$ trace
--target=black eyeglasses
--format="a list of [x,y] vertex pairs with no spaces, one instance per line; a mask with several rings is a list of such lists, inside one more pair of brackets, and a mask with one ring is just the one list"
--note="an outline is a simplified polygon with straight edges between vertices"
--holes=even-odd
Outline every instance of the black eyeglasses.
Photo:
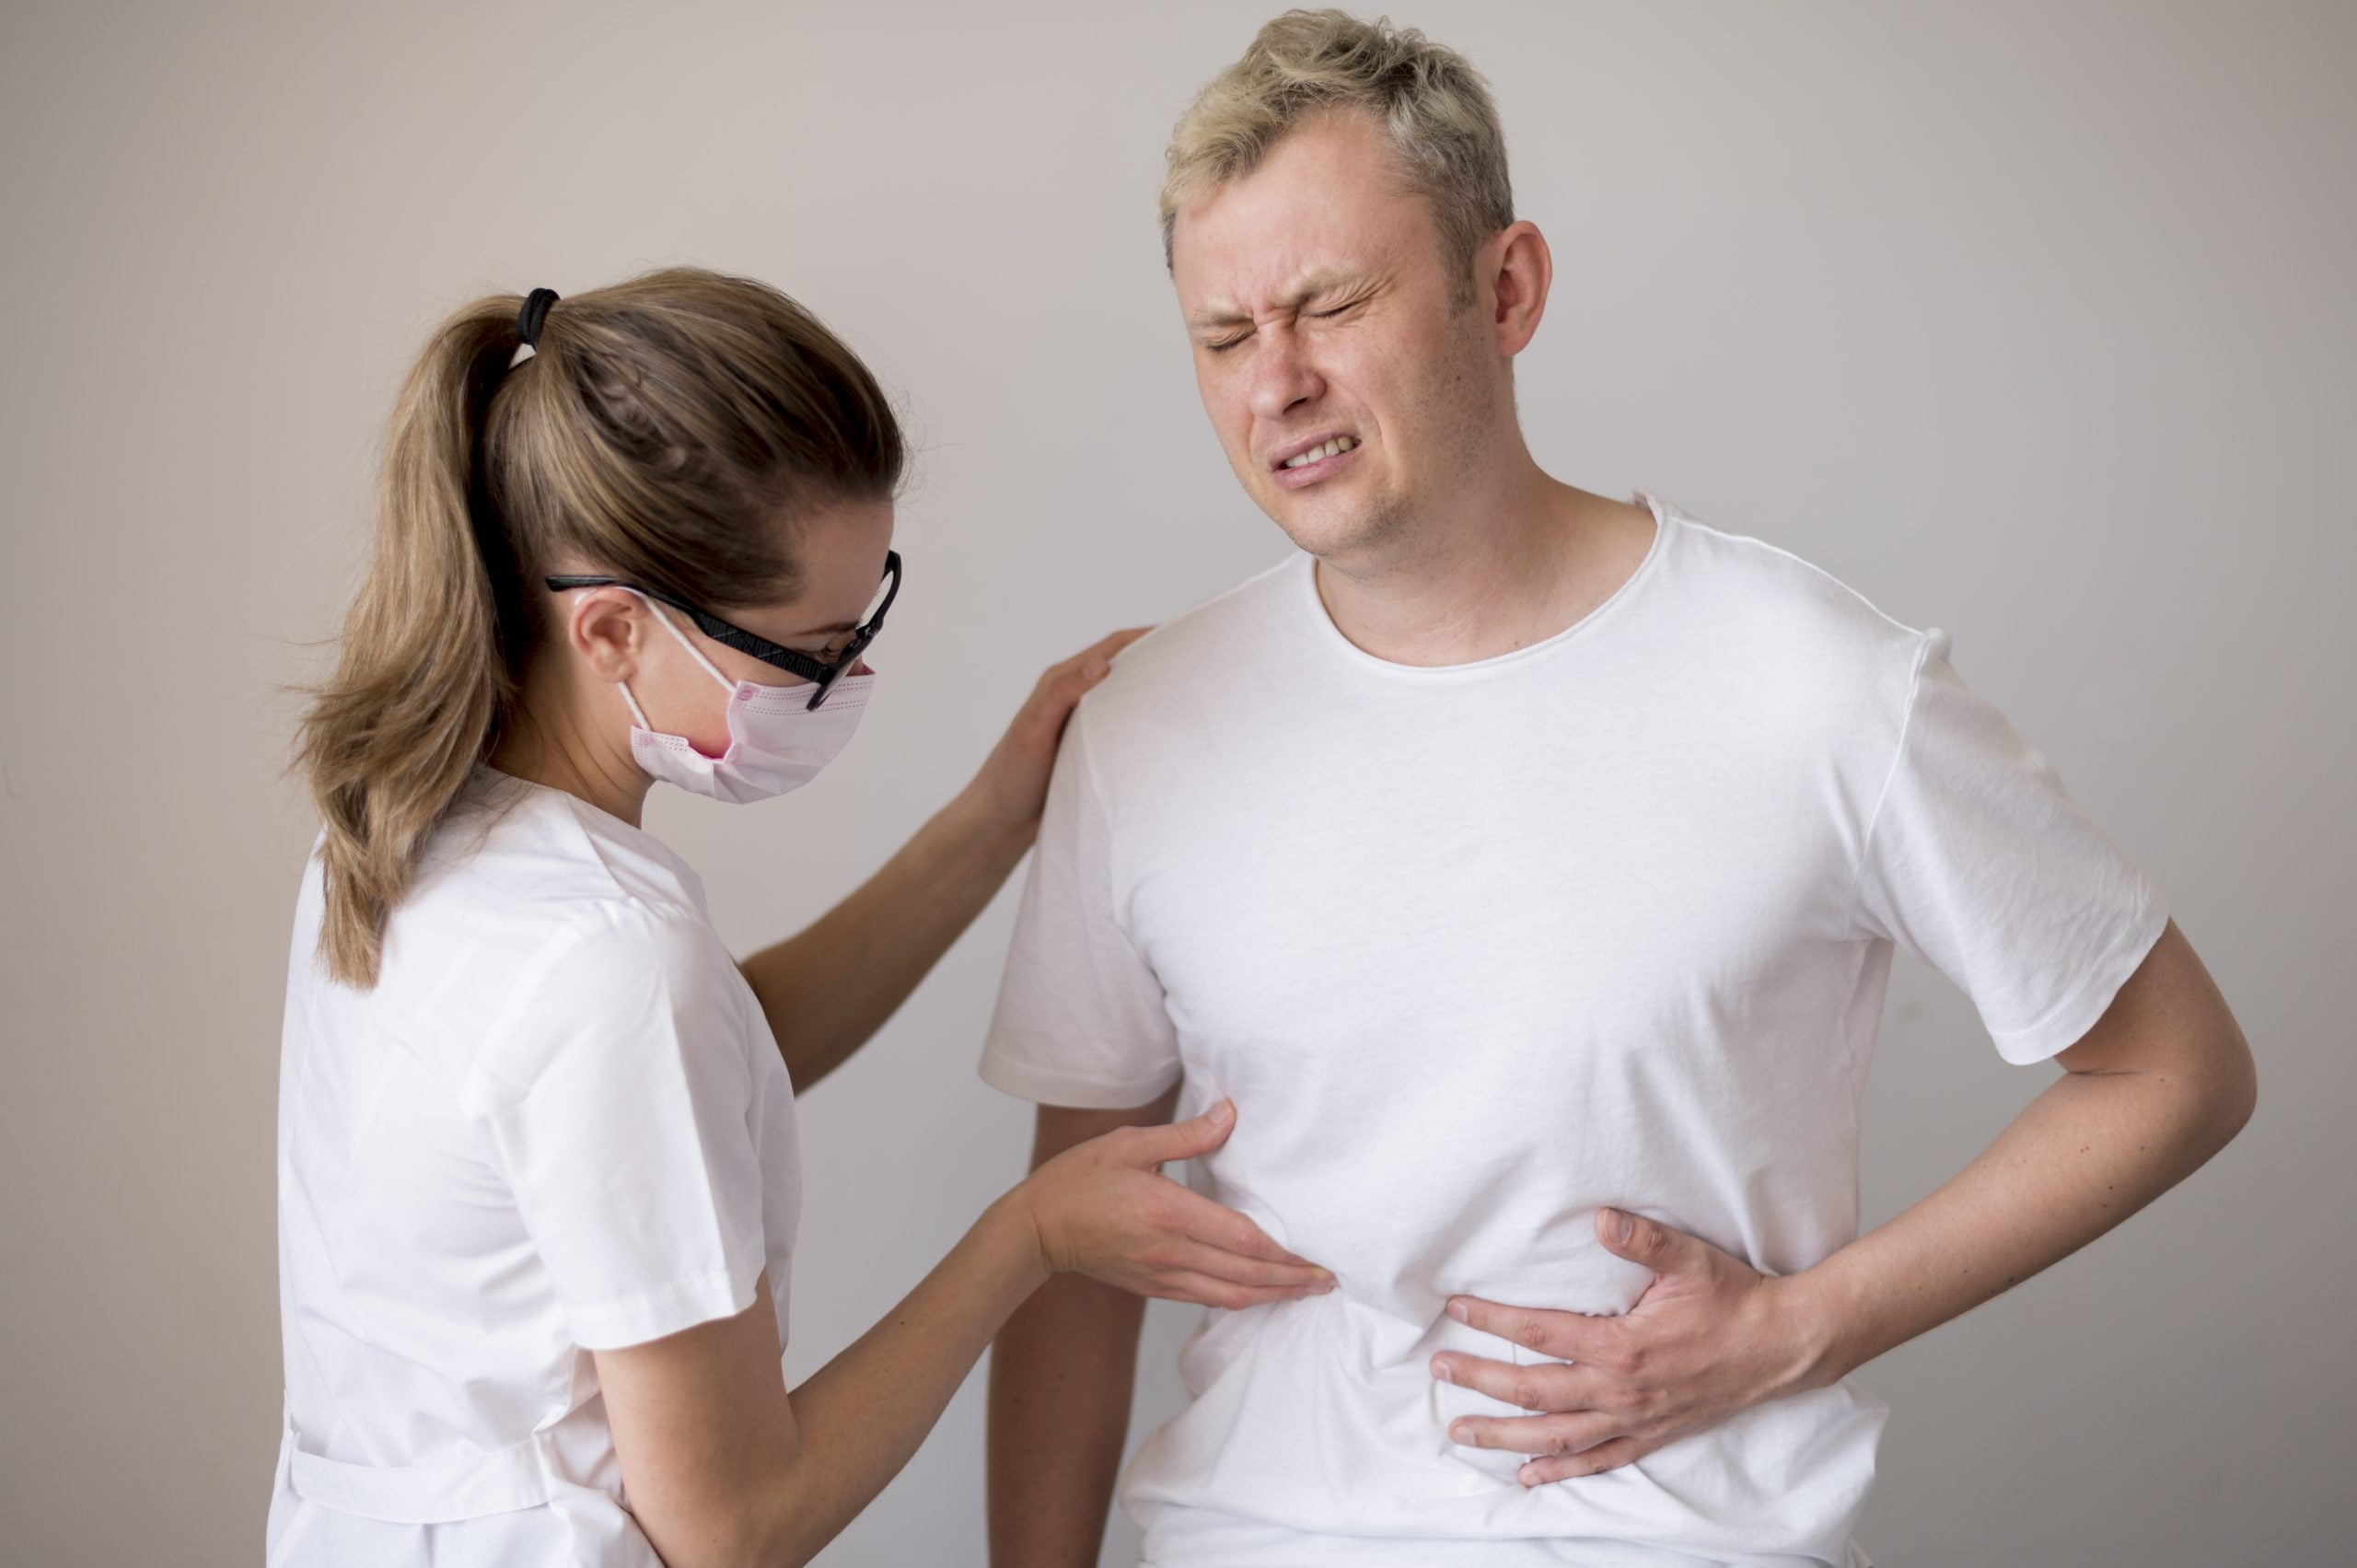
[[551,591],[609,587],[622,587],[680,610],[714,641],[813,682],[815,689],[807,709],[818,710],[839,678],[853,667],[879,631],[901,583],[901,563],[897,552],[887,552],[883,598],[864,624],[858,627],[835,660],[823,661],[807,653],[782,646],[664,592],[612,577],[593,575],[550,575],[543,580]]

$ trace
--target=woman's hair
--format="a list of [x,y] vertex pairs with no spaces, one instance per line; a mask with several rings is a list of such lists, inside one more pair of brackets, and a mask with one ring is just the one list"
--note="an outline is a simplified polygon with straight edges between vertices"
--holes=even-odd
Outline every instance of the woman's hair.
[[296,752],[324,827],[325,912],[319,951],[333,978],[366,989],[377,981],[385,919],[410,889],[421,851],[469,779],[517,722],[523,668],[540,635],[529,583],[564,560],[717,609],[783,601],[798,592],[797,527],[819,508],[890,496],[900,478],[905,450],[896,418],[872,374],[822,323],[782,292],[752,280],[676,267],[563,299],[547,312],[533,354],[509,368],[519,346],[519,296],[485,297],[455,313],[436,331],[401,390],[384,453],[373,559],[349,613],[333,677],[311,691]]
[[1384,129],[1411,187],[1429,201],[1460,306],[1472,300],[1471,261],[1481,244],[1515,221],[1504,141],[1497,113],[1483,79],[1464,57],[1411,29],[1396,29],[1385,17],[1369,22],[1332,8],[1290,10],[1264,24],[1242,57],[1205,86],[1178,120],[1166,153],[1167,178],[1158,202],[1167,265],[1179,208],[1214,187],[1248,174],[1286,134],[1312,115],[1341,109],[1367,113]]

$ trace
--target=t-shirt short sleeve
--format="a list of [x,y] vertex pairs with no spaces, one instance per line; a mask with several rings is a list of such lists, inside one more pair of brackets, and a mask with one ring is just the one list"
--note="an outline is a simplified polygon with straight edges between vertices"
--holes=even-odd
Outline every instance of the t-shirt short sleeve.
[[1994,705],[1968,688],[1951,667],[1946,632],[1924,632],[1897,750],[1866,834],[1856,888],[1856,919],[1866,935],[1888,937],[1936,968],[1968,995],[2004,1060],[2020,1064],[2044,1060],[2075,1042],[2096,1022],[2165,927],[2167,912],[2155,887],[2068,796],[2056,772]]
[[715,932],[686,913],[620,900],[598,909],[544,953],[522,981],[487,1045],[483,1065],[498,1082],[488,1114],[493,1142],[527,1230],[551,1274],[575,1342],[595,1350],[640,1343],[746,1309],[765,1260],[763,1185],[756,1128],[756,1086],[743,981]]
[[1053,771],[1038,843],[1022,897],[1016,928],[980,1069],[984,1080],[1005,1092],[1043,1104],[1094,1109],[1128,1109],[1151,1102],[1178,1079],[1181,1070],[1178,1041],[1157,978],[1125,930],[1113,902],[1110,829],[1088,756],[1086,702],[1069,726]]

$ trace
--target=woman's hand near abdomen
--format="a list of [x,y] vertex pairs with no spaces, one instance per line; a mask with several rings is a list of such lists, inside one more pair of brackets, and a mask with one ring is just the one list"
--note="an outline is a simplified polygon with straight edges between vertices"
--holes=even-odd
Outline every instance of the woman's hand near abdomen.
[[1248,1220],[1160,1176],[1159,1165],[1214,1150],[1233,1128],[1232,1107],[1178,1124],[1122,1129],[1060,1154],[991,1206],[941,1263],[885,1318],[789,1395],[766,1275],[747,1311],[641,1345],[594,1353],[633,1513],[668,1568],[806,1563],[883,1489],[916,1449],[981,1353],[1015,1309],[1056,1271],[1075,1271],[1143,1293],[1229,1307],[1329,1289],[1331,1276],[1278,1248]]

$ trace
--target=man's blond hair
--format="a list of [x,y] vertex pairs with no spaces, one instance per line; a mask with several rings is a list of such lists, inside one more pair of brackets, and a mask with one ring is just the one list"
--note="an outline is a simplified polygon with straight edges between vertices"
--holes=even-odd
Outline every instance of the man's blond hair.
[[1166,155],[1167,173],[1159,203],[1167,266],[1179,208],[1219,185],[1249,173],[1285,134],[1311,116],[1332,110],[1356,110],[1375,117],[1398,155],[1411,189],[1429,201],[1460,305],[1472,298],[1471,261],[1480,245],[1515,221],[1504,136],[1486,83],[1463,56],[1411,29],[1395,29],[1385,17],[1366,22],[1338,9],[1291,9],[1264,25],[1242,57],[1207,85],[1178,120]]

